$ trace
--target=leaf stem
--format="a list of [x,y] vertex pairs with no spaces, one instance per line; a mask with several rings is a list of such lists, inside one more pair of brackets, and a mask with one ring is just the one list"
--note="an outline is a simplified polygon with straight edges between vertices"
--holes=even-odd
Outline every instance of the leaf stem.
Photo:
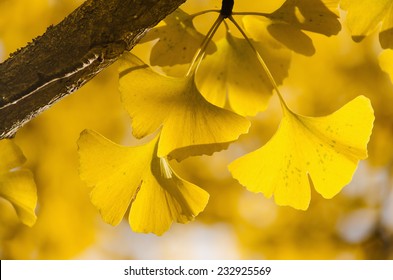
[[187,72],[186,77],[190,76],[190,75],[195,73],[196,70],[199,66],[205,53],[207,47],[209,43],[213,37],[221,23],[223,22],[224,18],[221,14],[220,14],[206,35],[200,46],[195,54],[193,59]]
[[289,109],[279,90],[276,82],[267,65],[264,60],[254,46],[251,41],[247,36],[243,29],[241,27],[235,20],[231,15],[229,19],[236,27],[248,43],[251,48],[255,54],[257,58],[264,70],[269,80],[277,94],[283,107],[289,110]]
[[220,12],[221,15],[225,18],[229,18],[232,14],[232,12],[234,4],[234,0],[223,0],[222,2],[222,6]]
[[190,15],[191,18],[194,18],[198,16],[206,14],[212,12],[220,13],[220,10],[212,9],[208,10],[206,10],[195,13]]

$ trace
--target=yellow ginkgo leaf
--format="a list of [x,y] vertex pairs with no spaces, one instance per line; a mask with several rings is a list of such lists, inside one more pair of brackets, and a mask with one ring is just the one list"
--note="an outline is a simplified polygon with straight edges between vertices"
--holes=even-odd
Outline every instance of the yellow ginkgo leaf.
[[[263,68],[260,64],[255,54],[249,44],[245,39],[234,38],[228,30],[225,37],[217,43],[217,52],[213,55],[205,58],[199,68],[196,75],[196,83],[198,88],[206,99],[213,104],[220,107],[224,107],[227,105],[235,112],[243,116],[254,115],[265,110],[272,93],[273,88]],[[281,83],[286,76],[289,67],[290,53],[286,50],[277,45],[272,46],[265,41],[262,43],[253,42],[255,47],[263,58],[266,58],[266,63],[271,70],[277,82]]]
[[271,20],[267,18],[252,16],[244,16],[243,21],[245,28],[254,40],[261,42],[265,42],[262,37],[261,39],[258,33],[265,32],[263,31],[267,30],[271,36],[279,43],[287,48],[296,52],[307,56],[311,56],[315,53],[315,49],[312,41],[310,37],[301,30],[294,26],[290,24],[282,22],[272,24]]
[[[195,28],[192,21],[193,18],[181,9],[178,9],[164,19],[165,25],[154,28],[148,32],[141,42],[145,42],[158,39],[157,43],[153,47],[150,54],[150,63],[154,66],[172,66],[178,64],[183,64],[190,63],[194,55],[200,46],[204,38],[204,35],[198,32]],[[214,53],[216,49],[214,43],[211,41],[206,50],[207,55],[208,54]]]
[[381,31],[379,35],[380,43],[383,48],[393,48],[393,2],[390,0],[380,0],[376,1],[370,0],[341,0],[340,7],[347,11],[347,23],[354,40],[356,41],[360,41],[365,37],[374,31],[379,23],[382,22]]
[[328,36],[335,35],[340,31],[341,27],[338,17],[338,6],[339,0],[287,0],[279,9],[269,15],[268,17],[277,23],[284,22],[303,30],[322,34]]
[[35,209],[37,202],[36,186],[31,172],[21,166],[26,160],[18,146],[8,139],[0,140],[0,197],[4,198],[10,202],[14,207],[19,218],[20,218],[21,222],[29,226],[33,226],[36,220]]
[[180,178],[171,168],[166,159],[157,157],[157,144],[159,137],[155,137],[150,143],[135,147],[126,147],[115,144],[94,131],[85,130],[78,141],[80,160],[80,176],[89,186],[93,187],[91,194],[91,201],[99,210],[104,220],[109,224],[117,225],[122,219],[130,205],[129,222],[132,229],[137,232],[161,234],[168,230],[173,221],[181,223],[186,223],[194,219],[206,206],[209,196],[204,190]]
[[358,161],[367,157],[367,146],[373,126],[374,116],[370,101],[366,98],[361,96],[356,98],[331,115],[313,118],[297,115],[284,106],[284,114],[279,129],[270,141],[263,147],[232,162],[229,167],[232,174],[239,182],[252,192],[261,192],[268,198],[274,195],[276,203],[280,205],[288,205],[301,210],[307,209],[310,201],[310,185],[314,186],[317,192],[326,198],[332,198],[350,181],[357,166]]
[[245,26],[246,30],[252,34],[259,31],[256,30],[266,28],[273,37],[291,50],[309,56],[316,52],[311,39],[304,31],[309,31],[329,36],[337,34],[341,28],[338,18],[338,4],[339,0],[287,0],[280,8],[273,12],[268,14],[264,13],[259,14],[259,21],[248,22]]
[[250,124],[248,120],[232,112],[215,106],[206,101],[196,88],[193,75],[182,78],[167,77],[154,72],[133,55],[126,53],[120,61],[120,89],[122,101],[132,119],[133,133],[135,137],[140,138],[147,136],[162,127],[158,150],[158,157],[168,156],[180,160],[189,156],[207,154],[224,149],[232,142],[238,139],[241,134],[247,133]]
[[378,58],[381,69],[388,74],[392,82],[393,82],[393,62],[392,64],[393,58],[393,50],[387,49],[389,50],[384,50],[379,56]]

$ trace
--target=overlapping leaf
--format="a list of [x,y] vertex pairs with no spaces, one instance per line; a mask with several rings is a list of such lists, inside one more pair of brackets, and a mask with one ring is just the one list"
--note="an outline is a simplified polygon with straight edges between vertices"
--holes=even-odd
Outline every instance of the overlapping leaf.
[[287,0],[279,9],[269,15],[268,17],[277,23],[284,22],[301,30],[309,31],[322,34],[328,36],[330,36],[338,33],[341,27],[338,18],[338,4],[339,0]]
[[[141,43],[158,39],[157,43],[153,47],[150,54],[150,63],[154,66],[172,66],[178,64],[183,64],[190,63],[194,55],[204,39],[204,35],[198,32],[195,28],[192,21],[193,18],[181,9],[178,9],[164,19],[165,25],[153,29],[142,39]],[[205,53],[209,54],[214,53],[216,49],[214,44],[212,41],[207,48]]]
[[[210,102],[220,107],[224,107],[227,105],[235,112],[241,115],[254,115],[261,111],[265,110],[272,93],[273,88],[263,68],[258,61],[255,54],[246,40],[234,37],[228,30],[226,37],[217,42],[217,52],[213,55],[205,58],[198,70],[196,77],[196,83],[198,88],[206,99]],[[271,45],[271,41],[265,40],[267,37],[260,34],[260,38],[263,43],[253,42],[255,47],[265,60],[278,84],[286,77],[289,66],[290,56],[290,52],[276,44]]]
[[393,58],[393,50],[384,50],[380,55],[378,59],[379,59],[379,64],[382,70],[386,72],[389,76],[392,82],[393,82],[393,62],[392,64]]
[[359,160],[367,157],[367,146],[373,125],[374,117],[370,101],[362,95],[347,104],[339,110],[329,116],[314,118],[297,115],[284,106],[284,114],[279,129],[270,141],[263,147],[232,162],[229,167],[232,175],[252,192],[261,192],[267,197],[274,195],[276,203],[280,205],[289,205],[297,209],[307,210],[310,200],[310,185],[314,186],[317,192],[326,198],[333,198],[351,179]]
[[232,112],[215,106],[206,101],[199,92],[195,84],[193,75],[182,78],[175,78],[164,76],[154,72],[134,56],[128,53],[123,56],[120,65],[120,90],[123,103],[131,117],[134,137],[141,138],[147,136],[161,127],[161,135],[158,147],[158,157],[168,156],[179,160],[192,155],[210,154],[225,148],[242,134],[247,132],[250,124],[248,120]]
[[355,41],[360,41],[365,37],[375,31],[376,27],[382,22],[381,29],[379,35],[380,43],[383,48],[393,48],[393,2],[390,0],[381,0],[377,1],[367,0],[341,0],[340,5],[344,10],[347,10],[347,23],[351,32],[352,36]]
[[173,222],[186,223],[194,219],[206,206],[209,196],[204,190],[180,178],[171,168],[166,159],[157,157],[158,136],[147,144],[135,147],[126,147],[115,144],[94,131],[85,130],[78,141],[80,160],[80,176],[89,186],[93,187],[91,194],[92,203],[98,208],[104,220],[113,225],[117,225],[122,219],[130,205],[129,222],[131,227],[134,231],[147,233],[151,232],[160,235],[167,231]]
[[265,17],[258,17],[258,21],[248,22],[249,20],[245,18],[245,27],[248,32],[252,34],[259,28],[267,28],[272,36],[287,47],[299,53],[306,55],[312,55],[316,52],[311,39],[304,31],[309,31],[329,36],[337,34],[341,28],[340,22],[338,20],[338,0],[287,0],[279,9],[269,14],[263,14]]
[[36,188],[32,173],[27,169],[21,167],[26,160],[18,146],[10,140],[6,139],[0,141],[0,196],[12,203],[21,222],[29,226],[33,226],[36,220],[35,209],[37,201],[37,197]]

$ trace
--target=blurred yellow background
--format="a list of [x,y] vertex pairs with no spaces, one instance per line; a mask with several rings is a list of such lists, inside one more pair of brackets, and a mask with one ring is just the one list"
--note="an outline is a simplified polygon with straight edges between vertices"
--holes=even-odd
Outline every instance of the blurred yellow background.
[[[249,192],[232,178],[227,170],[228,163],[266,143],[276,130],[281,117],[280,105],[276,96],[271,99],[268,110],[253,117],[250,132],[226,150],[210,156],[193,157],[178,163],[170,162],[182,177],[208,191],[211,196],[205,211],[189,224],[175,224],[162,237],[133,233],[125,220],[117,228],[105,224],[89,200],[89,191],[78,175],[78,159],[76,141],[84,128],[94,129],[117,143],[128,145],[135,143],[131,135],[130,119],[121,105],[118,90],[118,76],[116,63],[101,73],[79,91],[67,97],[22,128],[14,139],[26,156],[28,167],[33,171],[38,190],[37,223],[31,228],[20,224],[11,206],[0,198],[0,258],[5,259],[393,259],[393,86],[389,75],[382,70],[389,67],[389,51],[382,51],[376,33],[357,44],[352,41],[343,19],[342,29],[337,36],[327,37],[310,33],[316,52],[311,57],[293,53],[288,75],[280,88],[287,102],[296,112],[310,116],[319,116],[331,113],[356,96],[364,95],[371,99],[376,118],[372,137],[368,146],[369,159],[361,162],[351,182],[339,195],[327,201],[314,191],[308,211],[300,211],[287,207],[280,207],[262,195]],[[0,0],[0,61],[5,60],[9,54],[44,32],[50,24],[56,24],[84,1],[74,0]],[[190,13],[202,9],[218,9],[217,2],[189,0],[183,8]],[[269,7],[255,7],[254,1],[237,1],[243,4],[233,10],[250,11],[265,8],[270,13]],[[203,21],[195,24],[203,32],[214,20],[214,16],[206,16]],[[148,57],[149,43],[135,48],[137,55]],[[267,1],[275,7],[284,1]]]

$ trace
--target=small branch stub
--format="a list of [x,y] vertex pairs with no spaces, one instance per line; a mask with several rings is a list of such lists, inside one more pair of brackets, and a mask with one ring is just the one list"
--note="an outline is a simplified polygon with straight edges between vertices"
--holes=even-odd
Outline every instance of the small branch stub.
[[223,0],[222,3],[220,14],[225,18],[231,17],[234,4],[234,0]]

